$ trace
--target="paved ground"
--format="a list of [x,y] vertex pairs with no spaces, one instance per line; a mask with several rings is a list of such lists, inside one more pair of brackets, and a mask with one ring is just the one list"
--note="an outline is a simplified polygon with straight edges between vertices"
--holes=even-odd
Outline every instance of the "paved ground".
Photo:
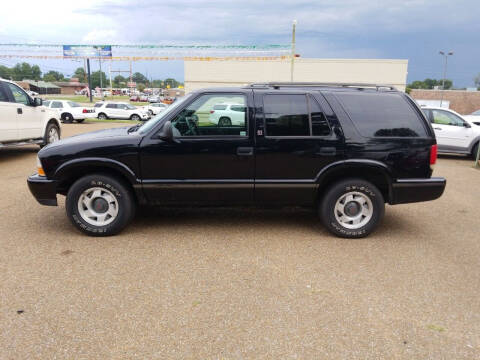
[[[473,161],[455,157],[441,158],[434,173],[448,178],[447,191],[441,199],[428,203],[388,207],[382,227],[368,239],[349,241],[330,236],[310,213],[281,212],[211,211],[143,212],[125,232],[113,238],[89,238],[78,233],[66,218],[62,199],[59,207],[45,207],[38,205],[28,191],[25,180],[35,167],[36,148],[26,147],[0,151],[0,359],[384,359],[480,359],[480,172],[471,167]],[[64,125],[66,135],[101,128],[103,124]]]

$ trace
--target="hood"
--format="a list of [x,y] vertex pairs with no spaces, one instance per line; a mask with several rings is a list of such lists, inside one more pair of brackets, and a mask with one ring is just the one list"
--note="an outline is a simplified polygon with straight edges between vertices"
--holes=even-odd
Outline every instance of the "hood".
[[473,126],[477,126],[480,127],[480,116],[472,115],[464,115],[463,118],[467,121]]
[[124,136],[129,136],[128,129],[132,126],[127,126],[129,127],[112,128],[94,131],[94,132],[85,133],[73,136],[60,140],[48,145],[44,148],[45,150],[54,148],[65,145],[79,143],[94,141],[102,139],[106,139],[114,137],[116,138]]

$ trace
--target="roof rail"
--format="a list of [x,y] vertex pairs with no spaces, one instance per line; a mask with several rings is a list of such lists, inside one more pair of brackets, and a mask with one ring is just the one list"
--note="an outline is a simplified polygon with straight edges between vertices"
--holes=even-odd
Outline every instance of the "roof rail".
[[247,85],[250,87],[272,87],[276,88],[283,87],[330,87],[341,87],[364,88],[374,88],[378,90],[382,88],[386,88],[390,90],[397,90],[394,86],[390,85],[375,84],[365,83],[347,83],[325,82],[268,82],[264,83],[254,83]]

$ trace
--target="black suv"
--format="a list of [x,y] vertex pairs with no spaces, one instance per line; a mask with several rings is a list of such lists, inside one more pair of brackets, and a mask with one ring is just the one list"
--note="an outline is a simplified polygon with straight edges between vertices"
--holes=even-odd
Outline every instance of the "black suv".
[[66,211],[73,224],[86,234],[100,236],[115,234],[125,227],[134,216],[136,205],[143,204],[170,206],[282,206],[287,205],[311,207],[318,210],[321,221],[335,235],[351,238],[362,237],[373,231],[383,216],[385,202],[396,204],[432,200],[442,196],[446,183],[445,178],[431,178],[432,167],[436,160],[436,139],[430,124],[414,101],[409,96],[390,87],[365,84],[269,83],[236,88],[211,88],[192,92],[146,123],[131,127],[110,129],[74,136],[51,144],[39,152],[38,173],[28,178],[29,189],[42,205],[57,205],[56,194],[66,195]]

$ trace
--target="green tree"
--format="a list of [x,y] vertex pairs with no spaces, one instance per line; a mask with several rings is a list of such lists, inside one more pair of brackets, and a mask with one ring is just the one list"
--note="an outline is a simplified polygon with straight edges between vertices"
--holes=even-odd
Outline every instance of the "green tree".
[[132,75],[132,80],[138,84],[138,83],[142,83],[144,84],[148,83],[148,79],[142,74],[138,72],[137,72]]
[[78,78],[80,82],[88,82],[87,76],[85,71],[83,67],[79,67],[75,70],[74,75],[74,77]]
[[143,92],[145,90],[146,86],[145,84],[141,83],[137,83],[137,89],[141,92]]
[[44,74],[43,79],[44,81],[48,82],[61,81],[65,80],[65,78],[63,74],[59,72],[51,70]]
[[17,63],[11,70],[11,75],[14,81],[20,81],[26,79],[39,80],[41,79],[41,75],[42,73],[38,65],[34,65],[32,66],[29,64],[25,62],[21,63]]
[[[91,82],[92,88],[100,87],[100,71],[96,71],[91,74]],[[102,82],[104,88],[108,86],[107,79],[105,74],[102,70],[101,74]]]
[[11,69],[5,66],[1,65],[0,66],[0,78],[9,79],[11,78]]
[[[408,88],[415,89],[432,89],[436,86],[437,86],[441,89],[444,80],[440,80],[427,78],[426,80],[420,81],[418,80],[411,83],[407,85]],[[453,85],[452,81],[448,79],[445,79],[445,89],[451,89]]]
[[124,77],[121,75],[117,75],[113,80],[113,86],[116,87],[122,87],[126,86],[128,79]]
[[[474,79],[474,83],[479,89],[480,87],[480,72]],[[1,75],[1,71],[0,73]]]

